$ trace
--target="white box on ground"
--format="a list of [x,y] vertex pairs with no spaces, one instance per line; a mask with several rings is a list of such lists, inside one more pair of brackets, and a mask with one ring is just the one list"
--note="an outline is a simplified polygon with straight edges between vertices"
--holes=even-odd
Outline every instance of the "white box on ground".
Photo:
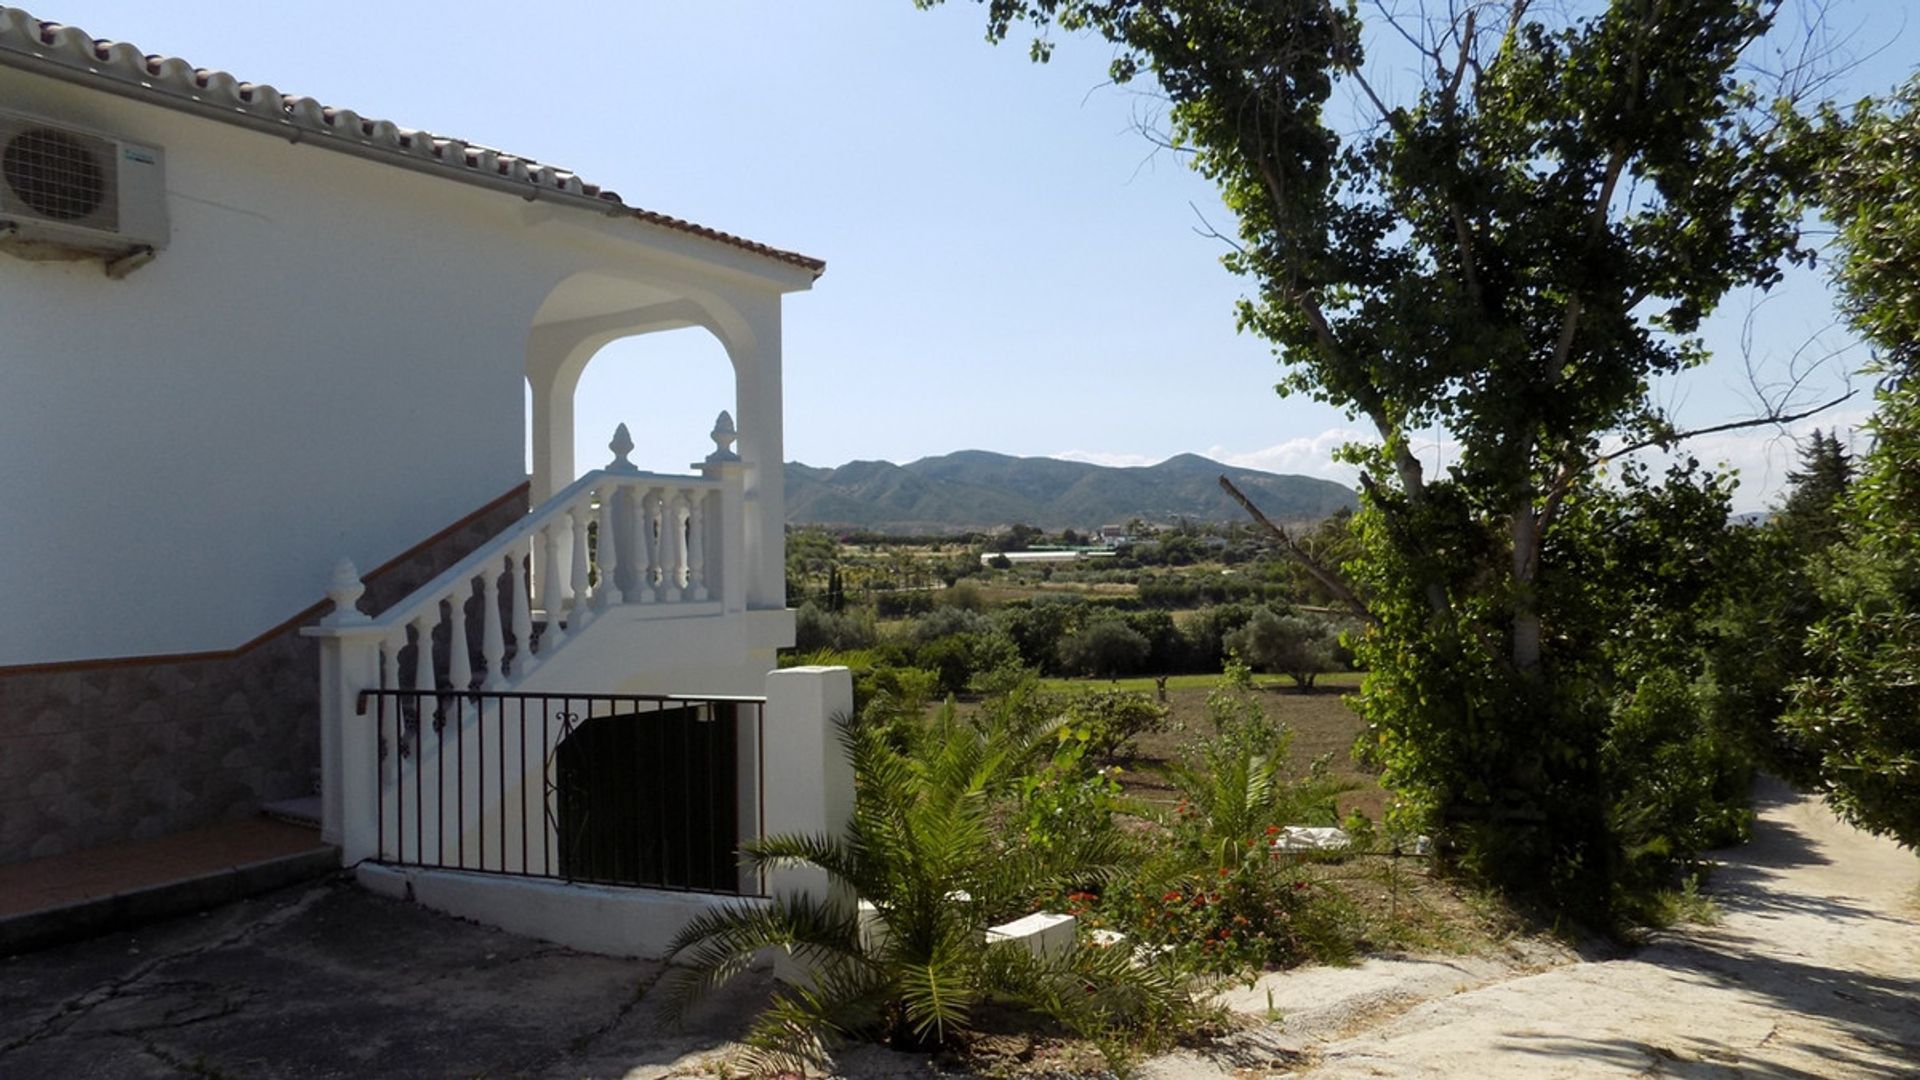
[[1335,827],[1289,826],[1282,828],[1273,842],[1272,849],[1275,853],[1289,853],[1340,850],[1351,846],[1351,837],[1345,830]]
[[1071,915],[1047,912],[1037,912],[1017,920],[989,928],[986,938],[989,944],[1000,942],[1015,942],[1022,945],[1035,957],[1044,959],[1061,957],[1072,951],[1076,945],[1076,919]]

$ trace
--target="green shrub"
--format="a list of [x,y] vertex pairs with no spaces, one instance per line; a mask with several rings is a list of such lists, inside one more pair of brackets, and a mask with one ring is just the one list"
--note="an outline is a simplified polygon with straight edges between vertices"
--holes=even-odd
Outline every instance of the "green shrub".
[[1135,740],[1142,734],[1164,730],[1170,711],[1143,692],[1100,689],[1077,692],[1065,700],[1063,731],[1084,745],[1089,756],[1101,760],[1133,755]]
[[1072,865],[1041,857],[1016,836],[996,828],[996,794],[1015,787],[1046,745],[1047,732],[969,725],[948,709],[931,721],[884,727],[861,720],[842,728],[856,781],[856,805],[847,837],[775,835],[746,845],[745,854],[756,868],[807,865],[824,871],[837,888],[873,904],[878,924],[864,933],[851,903],[788,895],[767,904],[741,901],[694,919],[675,939],[666,987],[680,1010],[747,968],[764,949],[784,949],[811,973],[804,982],[777,990],[747,1034],[748,1067],[756,1072],[830,1070],[832,1046],[851,1037],[884,1041],[897,1050],[932,1051],[959,1045],[971,1029],[978,1006],[990,996],[1045,1016],[1118,1055],[1133,1037],[1174,1030],[1193,1010],[1184,989],[1166,965],[1138,965],[1122,950],[1087,948],[1039,961],[1018,944],[986,942],[985,928],[1060,886],[1052,876],[1068,870],[1072,880],[1099,879],[1117,863],[1118,848],[1075,847]]
[[1661,670],[1645,677],[1629,701],[1617,710],[1601,752],[1612,795],[1608,819],[1623,864],[1610,876],[1619,891],[1618,905],[1628,917],[1643,918],[1642,903],[1673,882],[1676,869],[1687,866],[1700,852],[1746,840],[1752,820],[1747,798],[1750,773],[1736,753],[1712,732],[1701,695],[1677,674]]
[[1354,910],[1337,891],[1313,884],[1292,861],[1275,860],[1270,845],[1283,824],[1328,824],[1335,813],[1335,795],[1347,786],[1327,780],[1323,763],[1301,782],[1289,782],[1283,774],[1290,738],[1285,728],[1270,721],[1251,692],[1229,682],[1208,697],[1212,734],[1183,750],[1180,761],[1165,769],[1181,797],[1159,840],[1144,853],[1138,870],[1102,894],[1084,893],[1074,899],[1097,920],[1106,921],[1154,948],[1165,948],[1186,969],[1226,974],[1313,958],[1331,962],[1348,959],[1362,933]]
[[1133,674],[1141,670],[1151,650],[1151,645],[1147,638],[1118,619],[1109,618],[1094,621],[1060,641],[1057,648],[1061,667],[1068,672],[1099,677],[1116,677]]
[[1311,688],[1318,674],[1339,667],[1337,633],[1329,622],[1318,618],[1279,614],[1268,608],[1254,610],[1246,624],[1223,638],[1225,646],[1258,670],[1288,675],[1300,688]]
[[808,600],[795,611],[795,649],[801,652],[812,652],[824,649],[845,651],[865,649],[875,644],[879,637],[871,609],[855,608],[834,613]]

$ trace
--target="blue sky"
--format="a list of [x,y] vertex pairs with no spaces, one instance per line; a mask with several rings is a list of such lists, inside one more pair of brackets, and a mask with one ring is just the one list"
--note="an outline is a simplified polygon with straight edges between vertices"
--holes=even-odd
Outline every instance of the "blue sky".
[[[1334,409],[1273,394],[1278,367],[1264,343],[1234,333],[1231,307],[1242,285],[1218,265],[1219,242],[1195,235],[1196,208],[1225,229],[1230,223],[1210,185],[1131,130],[1152,99],[1105,83],[1106,47],[1068,39],[1046,67],[1027,62],[1024,45],[986,46],[979,9],[963,0],[924,14],[905,0],[683,0],[679,2],[394,4],[336,0],[324,6],[106,0],[33,0],[33,14],[381,117],[565,165],[638,204],[827,259],[830,268],[813,292],[789,298],[786,327],[787,457],[818,465],[868,457],[902,461],[967,448],[1144,464],[1187,450],[1254,467],[1346,478],[1327,455],[1359,426]],[[600,464],[613,423],[630,421],[643,463],[674,469],[705,453],[712,415],[730,399],[730,375],[717,345],[695,330],[610,345],[588,368],[578,400],[582,468]],[[1919,54],[1906,0],[1832,0],[1833,24],[1861,64],[1834,87],[1843,99],[1890,87]],[[1688,423],[1708,424],[1753,410],[1740,339],[1750,301],[1737,296],[1709,333],[1720,360],[1658,391]],[[1821,274],[1797,274],[1761,306],[1751,352],[1775,378],[1794,349],[1824,331],[1819,351],[1841,346]],[[1703,442],[1698,453],[1742,468],[1741,510],[1769,502],[1792,458],[1792,442],[1770,431]],[[1837,367],[1807,387],[1807,397],[1837,382]]]

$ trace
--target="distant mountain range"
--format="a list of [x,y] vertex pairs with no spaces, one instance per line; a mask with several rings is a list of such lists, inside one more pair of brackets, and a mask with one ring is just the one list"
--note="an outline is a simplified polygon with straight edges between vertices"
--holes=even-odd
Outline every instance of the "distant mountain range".
[[1242,520],[1245,513],[1218,487],[1218,477],[1225,474],[1275,521],[1312,521],[1356,504],[1355,492],[1329,480],[1231,467],[1194,454],[1182,454],[1153,466],[1125,468],[970,450],[898,465],[883,461],[856,461],[831,469],[793,463],[786,465],[788,522],[909,533],[986,529],[1020,523],[1052,530],[1122,524],[1136,517],[1157,523],[1181,517],[1203,521]]

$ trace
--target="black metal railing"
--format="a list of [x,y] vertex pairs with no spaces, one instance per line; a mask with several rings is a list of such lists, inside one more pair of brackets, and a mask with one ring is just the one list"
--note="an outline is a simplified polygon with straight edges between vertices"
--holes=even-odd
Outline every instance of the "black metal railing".
[[376,725],[379,768],[375,783],[381,863],[661,889],[748,895],[764,895],[764,883],[741,867],[740,842],[763,834],[763,697],[366,690],[360,694],[359,711]]

